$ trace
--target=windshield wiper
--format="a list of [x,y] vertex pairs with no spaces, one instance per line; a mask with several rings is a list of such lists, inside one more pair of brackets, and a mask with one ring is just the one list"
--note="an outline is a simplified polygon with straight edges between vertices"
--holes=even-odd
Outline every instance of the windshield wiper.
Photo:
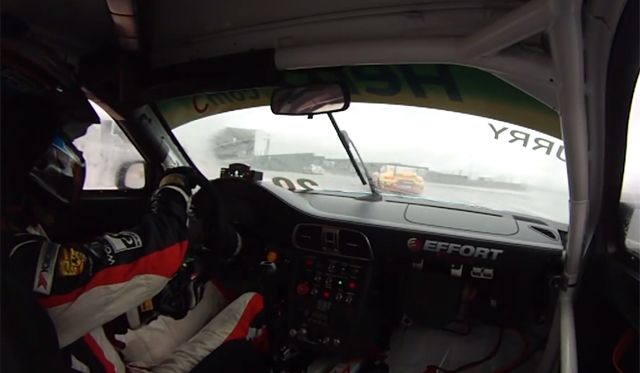
[[[362,199],[373,201],[380,201],[383,199],[373,182],[373,179],[367,169],[355,145],[348,135],[340,129],[332,113],[327,113],[332,124],[345,150],[361,181],[362,185],[370,185],[371,195],[362,197]],[[351,146],[355,150],[361,165],[362,169],[358,165],[356,160],[351,151]]]

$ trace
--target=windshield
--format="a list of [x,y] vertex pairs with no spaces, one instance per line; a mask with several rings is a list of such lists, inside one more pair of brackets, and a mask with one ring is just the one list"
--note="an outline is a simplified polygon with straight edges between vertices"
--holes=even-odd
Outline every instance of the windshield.
[[[568,186],[563,144],[561,140],[516,125],[465,114],[409,106],[374,103],[352,103],[348,110],[334,114],[336,121],[359,151],[375,185],[382,194],[466,204],[542,217],[568,224]],[[248,164],[253,168],[264,172],[264,180],[289,189],[370,193],[369,185],[362,185],[327,115],[319,115],[310,119],[305,116],[275,116],[267,105],[226,112],[191,121],[173,130],[175,136],[195,163],[207,177],[213,179],[219,176],[220,168],[236,162]]]

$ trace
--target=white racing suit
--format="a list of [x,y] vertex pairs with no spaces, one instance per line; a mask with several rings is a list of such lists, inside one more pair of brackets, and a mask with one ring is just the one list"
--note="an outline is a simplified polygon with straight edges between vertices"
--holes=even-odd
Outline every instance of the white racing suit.
[[135,372],[174,373],[187,373],[214,350],[227,341],[238,339],[251,340],[254,345],[263,351],[267,351],[265,323],[263,319],[263,300],[261,295],[254,293],[246,293],[231,302],[232,295],[220,290],[221,286],[209,282],[206,287],[205,294],[201,302],[181,320],[176,320],[162,316],[140,329],[130,331],[120,339],[126,345],[121,351],[128,368]]

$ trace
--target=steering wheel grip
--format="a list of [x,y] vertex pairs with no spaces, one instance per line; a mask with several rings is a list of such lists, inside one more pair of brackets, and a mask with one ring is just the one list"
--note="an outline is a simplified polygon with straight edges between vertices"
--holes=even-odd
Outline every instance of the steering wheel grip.
[[202,176],[195,179],[201,188],[193,197],[192,203],[194,215],[202,221],[202,228],[204,231],[204,244],[215,251],[215,257],[219,260],[225,262],[236,254],[241,246],[241,237],[228,220],[223,201],[217,188],[215,182],[207,180]]

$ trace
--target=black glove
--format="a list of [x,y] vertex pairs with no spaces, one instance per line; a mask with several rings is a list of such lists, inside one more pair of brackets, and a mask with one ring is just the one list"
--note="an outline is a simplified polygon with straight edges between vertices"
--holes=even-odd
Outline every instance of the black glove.
[[127,329],[136,330],[151,323],[153,321],[157,319],[161,314],[156,308],[154,304],[154,298],[153,298],[146,301],[134,309],[130,310],[124,315],[116,319],[116,324],[122,329],[123,324],[126,326],[124,333],[120,330],[120,334],[125,334]]
[[165,171],[161,179],[159,184],[159,188],[169,185],[176,186],[182,189],[187,195],[191,196],[191,191],[196,185],[196,174],[195,170],[190,167],[175,167],[177,168],[172,168]]
[[161,315],[177,320],[184,318],[190,310],[194,309],[202,299],[205,291],[206,284],[206,280],[196,277],[192,278],[186,271],[171,279],[161,292],[125,314],[119,319],[126,324],[126,329],[135,330],[149,324]]
[[179,320],[185,317],[189,311],[196,307],[202,299],[204,292],[207,279],[198,276],[187,268],[183,268],[177,275],[172,278],[166,286],[152,300],[155,312],[161,315],[171,317],[172,319]]
[[[155,213],[163,213],[172,215],[186,224],[187,216],[190,206],[192,191],[196,184],[196,172],[192,168],[186,167],[177,167],[165,171],[158,188],[154,193],[151,200],[151,211]],[[184,199],[178,198],[176,192],[181,192]]]

